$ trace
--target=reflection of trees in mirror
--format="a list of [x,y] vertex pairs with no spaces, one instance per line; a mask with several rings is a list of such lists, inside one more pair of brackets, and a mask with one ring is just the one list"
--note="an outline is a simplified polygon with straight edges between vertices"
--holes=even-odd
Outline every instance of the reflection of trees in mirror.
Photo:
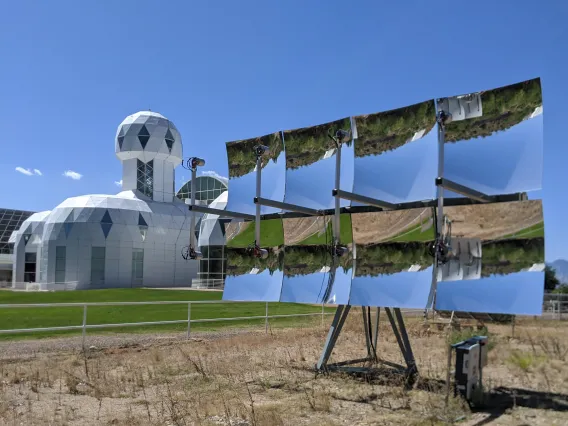
[[263,169],[272,159],[275,163],[278,157],[283,150],[283,146],[280,131],[272,134],[250,139],[231,142],[226,143],[227,154],[229,165],[229,177],[234,178],[242,176],[254,171],[256,164],[256,156],[254,150],[255,145],[264,145],[270,148],[269,154],[263,160]]
[[420,266],[419,270],[423,270],[433,265],[433,259],[428,250],[429,243],[421,242],[400,242],[398,243],[387,243],[364,245],[357,245],[356,276],[377,276],[383,274],[393,274],[409,270],[413,266]]
[[257,273],[261,273],[268,268],[271,276],[276,270],[282,270],[284,251],[283,246],[278,248],[268,249],[268,257],[265,259],[255,257],[245,248],[226,248],[227,258],[227,268],[226,275],[231,276],[238,276],[248,274],[255,268],[259,269]]
[[482,276],[487,277],[491,275],[505,275],[521,271],[525,269],[529,268],[535,264],[544,264],[544,238],[533,238],[531,239],[522,239],[498,241],[489,243],[484,243],[482,249],[482,259],[481,263],[482,267]]
[[[313,245],[311,246],[287,246],[285,250],[284,272],[285,276],[291,277],[299,275],[306,275],[316,273],[322,270],[323,267],[332,267],[332,257],[330,247],[323,245]],[[339,265],[344,271],[348,271],[352,266],[352,254],[350,253],[346,256],[339,258]]]
[[[328,134],[330,131],[333,135],[339,129],[350,130],[351,126],[349,117],[329,123],[306,128],[284,131],[284,141],[286,152],[286,169],[294,169],[312,164],[322,159],[327,151],[337,148],[335,144]],[[352,142],[351,140],[343,144],[350,146]]]
[[479,117],[450,123],[446,125],[445,142],[463,141],[479,137],[486,137],[498,131],[503,131],[510,128],[526,119],[534,112],[537,107],[542,106],[542,95],[540,78],[531,80],[500,88],[483,92],[481,95],[483,116]]
[[355,157],[362,157],[370,155],[378,155],[398,148],[411,141],[416,134],[424,130],[424,136],[435,126],[436,118],[435,105],[433,100],[428,101],[398,109],[374,114],[355,117],[358,138],[355,144]]

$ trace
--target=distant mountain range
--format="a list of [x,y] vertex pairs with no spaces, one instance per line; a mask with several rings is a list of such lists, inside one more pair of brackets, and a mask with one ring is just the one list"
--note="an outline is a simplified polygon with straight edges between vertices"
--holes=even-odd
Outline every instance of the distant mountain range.
[[547,264],[551,267],[556,270],[556,276],[561,283],[568,284],[568,260],[563,259],[559,259]]

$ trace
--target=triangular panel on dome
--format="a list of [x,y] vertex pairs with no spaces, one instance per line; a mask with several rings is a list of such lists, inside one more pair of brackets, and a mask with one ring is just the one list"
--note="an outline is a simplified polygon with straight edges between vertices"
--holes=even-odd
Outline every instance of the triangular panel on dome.
[[144,150],[145,148],[150,138],[150,136],[140,136],[139,134],[138,138],[141,145]]
[[110,216],[110,214],[108,210],[106,210],[101,220],[101,224],[105,223],[106,224],[113,224],[113,222]]
[[165,139],[166,144],[168,148],[170,155],[172,150],[172,149],[174,141],[175,140]]
[[30,239],[31,235],[32,234],[27,233],[23,235],[24,241],[26,245]]
[[147,227],[148,225],[143,216],[139,213],[138,221],[138,225],[141,226],[145,226]]
[[74,224],[73,222],[66,222],[63,224],[63,228],[65,233],[66,238],[69,238],[69,235]]
[[122,150],[123,140],[124,142],[124,136],[120,136],[116,138],[118,139],[117,140],[119,145],[119,149]]
[[100,224],[106,240],[110,231],[112,227],[112,223],[102,223]]
[[139,226],[139,231],[141,235],[142,241],[145,241],[147,235],[148,227],[146,226],[141,226],[143,225]]

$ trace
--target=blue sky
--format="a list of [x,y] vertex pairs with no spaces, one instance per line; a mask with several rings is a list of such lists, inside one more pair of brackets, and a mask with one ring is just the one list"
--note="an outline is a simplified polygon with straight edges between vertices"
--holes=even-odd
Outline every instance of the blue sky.
[[[185,156],[198,155],[208,159],[206,168],[227,176],[224,142],[327,122],[343,117],[391,109],[429,99],[496,87],[540,76],[543,88],[545,141],[543,195],[545,212],[547,260],[568,257],[568,228],[565,217],[568,206],[566,194],[568,147],[565,141],[568,88],[567,30],[568,4],[562,1],[537,3],[530,1],[427,2],[422,0],[393,2],[354,1],[281,1],[155,2],[136,0],[81,2],[60,0],[56,2],[5,1],[0,19],[0,126],[0,206],[38,211],[52,208],[67,197],[89,193],[116,193],[121,174],[120,164],[114,155],[114,134],[123,117],[142,109],[153,109],[172,119],[183,136]],[[177,172],[178,188],[190,173],[180,168]],[[32,176],[14,170],[20,167]]]

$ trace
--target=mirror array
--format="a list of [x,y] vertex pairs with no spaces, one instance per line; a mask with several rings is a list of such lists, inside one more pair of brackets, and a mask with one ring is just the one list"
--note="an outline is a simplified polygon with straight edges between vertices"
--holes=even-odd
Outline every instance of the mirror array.
[[[260,247],[269,251],[266,258],[253,257],[255,243],[254,222],[232,222],[225,224],[227,243],[227,272],[223,300],[268,301],[424,309],[432,306],[438,311],[449,311],[536,315],[541,314],[544,284],[544,229],[541,200],[526,200],[524,193],[541,188],[543,139],[542,95],[539,78],[488,91],[427,101],[393,110],[343,119],[307,128],[279,132],[258,138],[227,143],[230,182],[227,210],[251,214],[255,213],[256,179],[255,145],[264,145],[270,148],[262,161],[262,198],[318,210],[321,215],[260,220]],[[475,203],[446,203],[436,209],[437,176],[489,196],[515,195],[513,199],[526,201]],[[340,189],[345,192],[393,204],[394,210],[357,210],[361,203],[340,199],[339,240],[334,240],[332,208],[335,204],[336,174],[340,164]],[[443,263],[433,254],[439,238],[445,242],[448,253]],[[262,206],[261,214],[284,213],[277,208]],[[444,189],[444,198],[464,197]],[[340,257],[335,250],[337,243],[346,249]],[[450,118],[440,121],[442,111]],[[443,224],[442,229],[437,228],[437,217]]]

